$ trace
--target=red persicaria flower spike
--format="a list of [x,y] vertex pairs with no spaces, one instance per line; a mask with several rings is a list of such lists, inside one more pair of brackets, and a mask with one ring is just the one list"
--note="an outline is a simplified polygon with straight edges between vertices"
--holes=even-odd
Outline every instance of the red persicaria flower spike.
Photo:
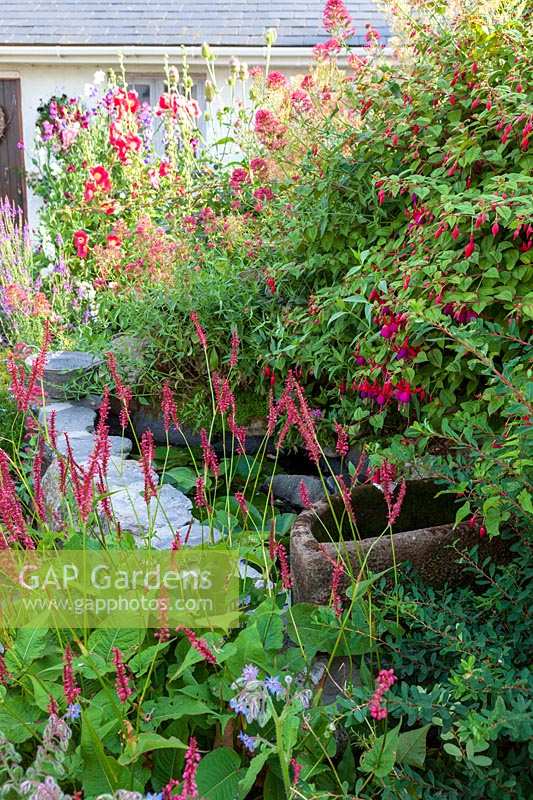
[[6,686],[11,678],[11,676],[9,673],[5,664],[4,655],[0,653],[0,685]]
[[221,414],[225,414],[231,409],[232,413],[234,413],[236,408],[235,398],[231,390],[229,382],[227,379],[223,379],[214,371],[212,378],[213,388],[214,390],[217,407]]
[[302,765],[294,758],[290,759],[290,764],[292,768],[293,774],[293,786],[298,784],[302,768]]
[[388,670],[381,670],[377,677],[375,691],[368,704],[371,716],[378,721],[385,719],[388,714],[387,708],[383,706],[383,698],[387,691],[393,686],[397,679],[393,669]]
[[151,498],[157,496],[157,489],[154,478],[154,473],[152,463],[154,458],[155,448],[154,439],[152,431],[148,429],[142,435],[140,444],[141,456],[141,466],[144,478],[144,494],[145,502],[148,503]]
[[181,540],[181,536],[179,531],[176,531],[173,540],[171,544],[171,550],[175,552],[176,552],[181,549],[182,544]]
[[8,540],[12,543],[19,542],[26,549],[35,550],[35,544],[28,532],[27,526],[19,499],[17,495],[15,483],[10,474],[9,465],[9,458],[3,449],[0,448],[0,520],[9,535]]
[[18,410],[22,412],[27,412],[30,406],[31,402],[38,398],[41,392],[39,386],[42,380],[46,363],[46,358],[52,337],[48,320],[46,320],[44,330],[42,343],[38,353],[32,364],[27,384],[25,384],[25,372],[23,364],[18,367],[12,354],[9,355],[6,363],[11,380],[11,389],[12,393],[15,398]]
[[344,427],[338,423],[335,423],[335,429],[337,434],[336,451],[338,455],[342,458],[348,455],[349,449],[349,445],[347,433]]
[[247,504],[246,499],[243,493],[238,491],[234,496],[244,516],[247,516],[249,512]]
[[388,510],[388,525],[393,526],[397,520],[400,514],[402,508],[406,493],[406,481],[403,479],[398,492],[397,498],[393,505]]
[[115,357],[113,353],[109,352],[107,355],[107,362],[108,368],[115,384],[115,392],[122,405],[119,416],[120,423],[123,430],[127,427],[129,419],[129,408],[133,395],[130,387],[124,384],[119,376]]
[[205,488],[205,482],[204,477],[198,476],[196,480],[195,497],[195,503],[197,507],[201,508],[205,508],[209,510],[209,505],[207,499]]
[[189,745],[185,755],[185,764],[182,779],[183,783],[181,792],[179,796],[179,800],[188,800],[199,797],[196,776],[199,763],[201,759],[196,739],[192,736],[189,740]]
[[49,702],[47,707],[47,711],[50,716],[59,716],[59,706],[56,699],[50,695],[49,698]]
[[170,428],[172,422],[176,430],[179,430],[179,421],[177,415],[177,407],[171,390],[167,380],[165,381],[162,389],[161,406],[163,417],[165,431],[168,435]]
[[302,505],[305,509],[309,509],[312,504],[308,489],[304,481],[305,480],[301,480],[299,486],[299,494]]
[[240,341],[237,330],[233,328],[231,336],[231,346],[230,363],[230,367],[236,367],[238,363],[239,349],[240,345]]
[[354,525],[356,521],[355,513],[353,507],[350,490],[346,485],[343,475],[338,475],[336,479],[338,483],[343,504],[350,520]]
[[129,685],[129,680],[124,662],[122,653],[119,648],[114,647],[112,650],[113,656],[113,663],[115,667],[116,675],[115,685],[118,698],[124,704],[132,694],[134,692]]
[[50,444],[54,451],[57,450],[57,441],[56,418],[57,413],[54,408],[49,415],[48,422],[48,435]]
[[280,567],[282,586],[285,590],[291,589],[293,584],[288,559],[286,548],[282,543],[278,543],[276,547],[276,555],[278,559]]
[[207,471],[211,470],[214,476],[218,477],[220,472],[218,460],[215,452],[209,441],[205,428],[202,428],[200,432],[201,438],[201,445],[203,453],[204,462],[204,466]]
[[44,441],[41,436],[39,440],[37,452],[34,458],[32,467],[33,485],[34,483],[33,499],[35,510],[40,520],[45,522],[46,518],[46,510],[44,494],[42,483],[42,476],[44,457]]
[[208,664],[216,665],[217,661],[215,656],[211,651],[205,639],[198,638],[194,631],[184,626],[178,626],[175,632],[183,632],[190,644],[203,658]]
[[74,704],[81,693],[81,689],[77,685],[74,677],[73,666],[73,660],[71,647],[68,643],[64,650],[63,667],[63,688],[65,699],[68,705]]
[[190,319],[193,324],[195,328],[196,334],[199,341],[204,350],[207,348],[207,339],[206,334],[199,322],[197,312],[191,312]]

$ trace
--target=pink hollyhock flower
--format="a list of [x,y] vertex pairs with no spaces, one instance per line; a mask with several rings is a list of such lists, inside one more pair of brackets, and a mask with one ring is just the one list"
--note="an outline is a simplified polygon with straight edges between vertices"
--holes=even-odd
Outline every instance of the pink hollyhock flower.
[[73,235],[73,242],[76,249],[77,254],[80,259],[85,259],[87,256],[89,251],[88,247],[89,235],[85,231],[81,230],[77,230]]

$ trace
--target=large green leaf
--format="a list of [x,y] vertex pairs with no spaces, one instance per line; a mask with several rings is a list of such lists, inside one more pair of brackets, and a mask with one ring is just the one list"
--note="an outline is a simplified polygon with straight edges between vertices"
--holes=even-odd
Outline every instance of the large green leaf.
[[156,733],[141,733],[140,735],[129,740],[124,752],[119,759],[120,765],[127,765],[132,763],[137,760],[140,756],[147,752],[163,749],[181,749],[186,750],[187,746],[179,739],[175,737],[166,738]]
[[400,722],[396,727],[377,739],[369,750],[365,752],[361,758],[359,766],[362,771],[372,773],[378,778],[382,778],[388,775],[393,769],[396,759],[396,754],[398,743]]
[[224,747],[215,749],[202,758],[198,767],[197,780],[199,795],[206,800],[234,800],[238,796],[239,778],[240,759],[237,753],[229,748]]
[[112,651],[115,647],[119,649],[126,658],[141,645],[145,637],[146,631],[138,629],[97,629],[90,635],[87,646],[90,653],[95,653],[100,656],[108,663],[112,663]]
[[396,753],[396,762],[402,763],[417,767],[423,767],[426,755],[426,738],[431,725],[428,724],[417,729],[404,732],[399,735]]

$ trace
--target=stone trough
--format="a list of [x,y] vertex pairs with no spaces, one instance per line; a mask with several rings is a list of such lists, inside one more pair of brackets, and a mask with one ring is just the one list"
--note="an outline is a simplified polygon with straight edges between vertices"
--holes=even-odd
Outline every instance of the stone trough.
[[[76,392],[72,390],[72,386],[87,378],[103,363],[102,359],[88,352],[74,351],[55,351],[47,354],[43,378],[43,388],[49,398],[60,400],[65,400],[76,396]],[[33,354],[26,359],[26,367],[30,370],[37,356]]]
[[[334,561],[341,555],[345,561],[349,559],[354,575],[358,574],[365,557],[368,570],[378,572],[392,568],[395,560],[400,569],[403,562],[409,561],[423,580],[430,585],[458,584],[468,582],[470,577],[460,563],[462,553],[479,543],[482,558],[489,553],[498,558],[503,558],[509,546],[500,540],[480,539],[478,532],[465,523],[454,528],[456,506],[450,495],[437,496],[442,489],[430,480],[413,480],[407,482],[407,491],[401,513],[393,529],[393,550],[390,533],[381,536],[387,525],[387,507],[381,490],[374,486],[357,486],[351,494],[360,539],[354,539],[339,496],[318,503],[302,513],[295,522],[291,534],[291,569],[294,583],[293,602],[328,603],[330,598],[332,566],[325,553]],[[335,518],[345,520],[340,538],[335,523]]]

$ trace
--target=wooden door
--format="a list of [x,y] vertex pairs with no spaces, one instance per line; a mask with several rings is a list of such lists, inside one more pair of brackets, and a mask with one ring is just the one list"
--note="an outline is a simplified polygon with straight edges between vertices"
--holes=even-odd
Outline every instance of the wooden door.
[[24,154],[21,144],[23,138],[22,131],[20,79],[6,79],[0,78],[0,199],[7,197],[19,207],[26,211],[26,193],[24,163]]

